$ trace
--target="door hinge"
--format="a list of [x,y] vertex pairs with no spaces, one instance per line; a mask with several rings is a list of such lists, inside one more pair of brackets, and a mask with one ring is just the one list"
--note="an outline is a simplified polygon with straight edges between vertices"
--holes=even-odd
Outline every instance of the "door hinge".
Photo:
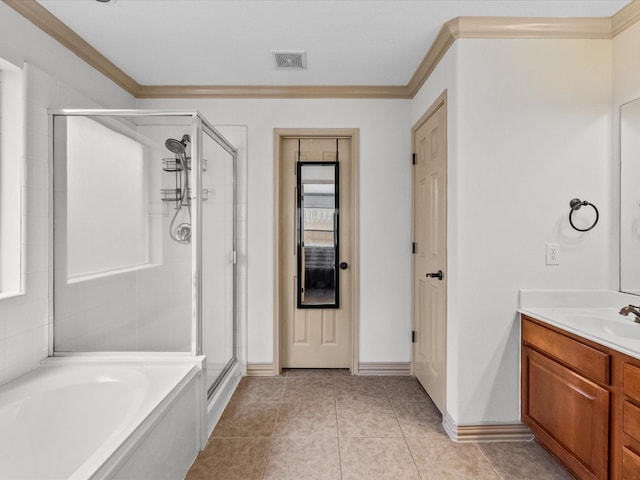
[[412,245],[412,254],[415,254],[417,250],[416,242],[413,242]]
[[411,337],[411,342],[414,343],[415,343],[415,330],[412,330]]
[[414,152],[412,155],[412,165],[416,165],[416,155]]

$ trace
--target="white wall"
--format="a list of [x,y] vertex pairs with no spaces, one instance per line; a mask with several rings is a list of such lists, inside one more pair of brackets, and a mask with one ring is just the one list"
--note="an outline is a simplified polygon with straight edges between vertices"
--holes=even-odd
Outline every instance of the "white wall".
[[137,103],[140,108],[196,108],[215,125],[247,125],[248,131],[248,361],[254,363],[273,361],[273,172],[273,128],[360,128],[360,362],[406,362],[410,360],[410,270],[410,148],[409,101],[388,100],[142,100]]
[[134,99],[42,32],[4,3],[0,2],[0,57],[19,67],[28,62],[25,71],[26,153],[23,163],[23,222],[25,234],[21,242],[26,254],[23,275],[24,294],[12,298],[0,300],[0,385],[36,367],[40,359],[47,357],[50,322],[49,262],[48,141],[47,108],[68,107],[85,107],[132,108]]
[[[608,288],[611,217],[610,179],[611,135],[611,40],[483,40],[459,39],[442,62],[442,74],[430,78],[414,101],[413,118],[414,122],[445,85],[454,91],[449,120],[449,235],[448,366],[447,411],[458,425],[519,420],[519,326],[516,312],[519,289]],[[570,229],[568,218],[570,198],[579,197],[595,203],[601,211],[600,224],[592,231],[584,234]],[[545,243],[560,243],[560,266],[545,266]]]

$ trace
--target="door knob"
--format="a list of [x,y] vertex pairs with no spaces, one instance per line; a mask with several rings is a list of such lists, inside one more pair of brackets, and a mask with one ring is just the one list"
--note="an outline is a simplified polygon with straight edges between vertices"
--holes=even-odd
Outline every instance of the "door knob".
[[436,278],[439,280],[443,280],[443,278],[444,274],[443,274],[442,270],[438,270],[438,272],[432,273],[427,273],[425,277]]
[[342,262],[338,265],[341,270],[346,270],[348,267],[348,263],[346,262]]

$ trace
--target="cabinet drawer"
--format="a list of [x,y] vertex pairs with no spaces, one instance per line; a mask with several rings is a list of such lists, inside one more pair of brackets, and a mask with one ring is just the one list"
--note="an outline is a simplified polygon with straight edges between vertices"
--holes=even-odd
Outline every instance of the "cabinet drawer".
[[640,441],[640,408],[625,400],[623,408],[623,431],[628,435],[639,441]]
[[609,385],[610,359],[608,354],[574,340],[523,318],[522,329],[522,337],[524,342],[565,363],[572,368],[593,380]]
[[622,463],[623,467],[622,480],[640,480],[640,457],[630,450],[625,447],[622,447]]
[[580,479],[606,479],[608,468],[609,436],[609,391],[579,374],[529,347],[525,347],[523,359],[523,377],[525,382],[523,387],[522,412],[523,421],[530,427],[540,442],[566,463],[570,470]]
[[640,402],[640,368],[625,362],[623,372],[623,385],[624,393],[628,396],[637,401]]

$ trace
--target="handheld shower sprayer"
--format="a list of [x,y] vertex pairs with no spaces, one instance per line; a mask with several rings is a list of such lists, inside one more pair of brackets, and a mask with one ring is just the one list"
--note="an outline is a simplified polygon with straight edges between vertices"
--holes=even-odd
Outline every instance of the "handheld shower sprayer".
[[[191,210],[189,198],[187,196],[189,193],[189,178],[186,149],[190,143],[190,136],[186,133],[181,140],[170,138],[165,141],[165,147],[171,152],[175,154],[177,162],[179,162],[184,175],[180,185],[180,197],[176,207],[176,211],[170,224],[169,231],[171,238],[178,243],[187,244],[191,242]],[[188,214],[186,222],[180,223],[175,229],[174,225],[178,216],[181,211],[183,206],[187,207]]]
[[165,147],[177,156],[182,157],[185,153],[185,146],[182,142],[172,138],[170,138],[165,141]]
[[174,138],[169,138],[165,141],[165,145],[168,150],[177,155],[181,157],[186,157],[186,148],[190,142],[190,135],[184,134],[181,140],[173,139]]

